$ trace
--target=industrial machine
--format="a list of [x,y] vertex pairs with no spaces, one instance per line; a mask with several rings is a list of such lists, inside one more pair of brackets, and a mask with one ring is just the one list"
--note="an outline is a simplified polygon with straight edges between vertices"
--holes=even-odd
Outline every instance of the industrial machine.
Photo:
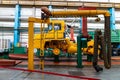
[[[54,61],[58,61],[58,59],[57,59],[61,51],[64,52],[72,54],[70,53],[76,53],[77,51],[77,44],[72,42],[73,41],[69,41],[71,40],[65,37],[65,26],[66,28],[65,23],[63,20],[55,20],[49,21],[48,19],[48,21],[44,23],[45,24],[47,24],[47,28],[46,29],[44,25],[43,27],[42,25],[41,30],[39,34],[35,34],[34,37],[34,42],[33,40],[34,46],[32,46],[38,50],[40,50],[40,53],[36,55],[40,56],[38,57],[44,56],[45,51],[52,51],[53,55],[54,55],[56,60]],[[40,21],[41,25],[42,23],[43,25],[42,21],[45,21],[41,19],[31,18],[29,19],[32,20]],[[31,29],[30,32],[31,36],[32,35],[31,33]],[[33,25],[32,26],[33,28]],[[41,54],[42,53],[44,54]]]
[[48,28],[46,33],[40,34],[35,34],[34,39],[34,44],[35,46],[33,47],[41,50],[40,41],[41,43],[41,37],[43,37],[44,41],[44,43],[42,43],[44,47],[44,49],[46,49],[51,48],[53,52],[54,55],[59,55],[60,53],[60,51],[65,51],[69,53],[76,53],[77,51],[77,44],[74,43],[67,38],[65,36],[65,25],[64,21],[60,20],[53,20],[48,24]]
[[[108,11],[102,10],[86,10],[78,11],[80,10],[72,11],[56,11],[50,12],[46,7],[42,7],[41,10],[43,11],[41,19],[35,18],[30,17],[28,21],[29,21],[29,37],[28,60],[28,68],[31,70],[35,69],[34,68],[33,59],[34,61],[34,54],[33,52],[34,48],[40,49],[40,63],[41,69],[44,69],[44,50],[47,49],[51,48],[55,56],[60,54],[60,50],[65,51],[67,51],[69,53],[76,53],[77,51],[77,61],[78,67],[81,67],[82,63],[82,56],[81,56],[83,44],[83,37],[85,37],[81,34],[77,36],[77,45],[69,40],[70,39],[65,38],[65,32],[64,34],[65,29],[65,25],[64,21],[54,20],[52,21],[48,18],[51,17],[58,17],[56,18],[63,17],[72,17],[89,16],[95,16],[101,14],[103,14],[105,17],[105,23],[104,36],[104,40],[106,48],[105,52],[106,54],[105,58],[106,57],[108,57],[109,61],[105,59],[103,60],[109,63],[108,64],[106,68],[110,68],[111,64],[111,62],[109,62],[111,57],[111,50],[110,29],[110,15]],[[34,23],[40,23],[40,33],[34,35]],[[47,24],[48,28],[47,32],[43,31],[45,30],[45,24]],[[92,65],[97,67],[97,64],[92,63],[94,64]],[[98,47],[97,45],[95,48]]]

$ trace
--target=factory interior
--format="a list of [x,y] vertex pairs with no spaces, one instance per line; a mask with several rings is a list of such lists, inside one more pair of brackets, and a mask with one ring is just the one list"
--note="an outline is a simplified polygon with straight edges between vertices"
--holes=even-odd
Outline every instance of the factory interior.
[[120,80],[119,75],[120,77],[120,17],[119,13],[120,13],[120,0],[0,0],[0,80]]

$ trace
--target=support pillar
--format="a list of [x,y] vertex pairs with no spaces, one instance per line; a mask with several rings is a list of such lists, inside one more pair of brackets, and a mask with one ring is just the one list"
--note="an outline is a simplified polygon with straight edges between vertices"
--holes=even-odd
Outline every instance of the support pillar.
[[111,30],[115,30],[116,29],[115,26],[115,8],[110,8],[108,9],[110,13],[110,26]]
[[[49,11],[52,11],[52,6],[50,4],[48,7]],[[51,20],[51,19],[50,18],[50,20]]]
[[82,18],[80,18],[80,29],[82,29]]
[[51,12],[52,10],[52,6],[50,4],[48,7]]
[[14,27],[14,47],[17,47],[18,42],[19,44],[20,37],[20,33],[19,29],[20,25],[20,10],[21,8],[19,4],[18,3],[15,7],[15,19],[14,24],[15,22]]
[[29,22],[28,26],[29,24],[28,31],[28,69],[30,70],[34,70],[34,43],[33,39],[34,35],[34,29],[33,25],[34,27],[34,22],[30,20],[32,19],[29,18]]
[[[48,7],[49,11],[52,11],[52,6],[50,4]],[[49,25],[49,29],[51,30],[52,29],[52,25]],[[51,19],[50,17],[50,21],[51,23]]]
[[82,35],[81,34],[77,36],[77,68],[82,68],[83,67],[82,62],[82,49],[81,51],[82,45],[81,47],[82,43],[81,38]]
[[[77,67],[83,67],[82,64],[82,50],[81,52],[82,44],[81,37],[89,37],[87,30],[87,17],[84,17],[80,18],[80,29],[83,31],[80,31],[80,36],[77,36],[77,49],[78,53],[77,58]],[[81,9],[81,7],[77,10],[96,10],[96,8],[92,7],[82,7]],[[87,56],[87,60],[91,61],[92,60],[92,56],[88,55]],[[81,35],[81,33],[82,33],[82,34]]]
[[82,34],[84,37],[88,37],[87,26],[87,17],[82,17]]

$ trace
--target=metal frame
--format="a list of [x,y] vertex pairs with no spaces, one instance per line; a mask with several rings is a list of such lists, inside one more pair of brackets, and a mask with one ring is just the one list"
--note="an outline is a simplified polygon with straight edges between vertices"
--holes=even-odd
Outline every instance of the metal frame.
[[[29,24],[28,31],[28,69],[30,70],[34,70],[34,23],[41,23],[39,24],[44,23],[48,23],[49,21],[49,19],[45,20],[40,20],[42,19],[30,17],[28,20]],[[40,47],[43,48],[42,50],[44,50],[44,48],[45,47]],[[41,29],[41,33],[42,33],[42,29],[40,28]],[[43,64],[44,66],[43,62],[42,64],[41,62],[42,65],[43,63],[42,67],[43,67]],[[45,55],[40,55],[43,56]],[[43,38],[43,40],[44,40],[44,39]],[[42,42],[41,43],[42,45]]]

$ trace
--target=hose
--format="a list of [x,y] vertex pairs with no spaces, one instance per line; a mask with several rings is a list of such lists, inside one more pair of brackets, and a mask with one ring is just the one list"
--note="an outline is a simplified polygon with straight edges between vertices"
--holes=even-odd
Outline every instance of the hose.
[[[101,71],[104,69],[98,65],[98,49],[100,45],[101,49],[100,53],[101,52],[99,55],[100,59],[102,58],[104,60],[104,64],[105,68],[109,69],[111,66],[111,52],[110,54],[111,50],[110,52],[111,47],[107,45],[110,45],[108,41],[109,41],[107,37],[106,39],[102,34],[101,30],[97,29],[95,32],[94,41],[94,49],[93,62],[93,66],[97,72]],[[105,36],[108,37],[108,36],[109,35]]]
[[98,30],[99,32],[98,28],[95,32],[94,39],[94,49],[93,62],[93,66],[97,72],[104,70],[103,69],[103,68],[98,65],[98,38],[99,40],[98,35]]
[[103,45],[101,45],[103,57],[104,63],[105,68],[109,69],[110,67],[109,61],[110,61],[108,57],[109,57],[109,56],[106,51],[105,43],[104,38],[103,36],[100,36],[101,40],[101,44]]
[[109,69],[111,66],[111,51],[112,53],[111,44],[111,37],[110,33],[111,35],[110,30],[110,16],[108,17],[109,16],[105,16],[105,28],[104,35],[104,39],[106,46],[105,44],[106,48],[106,52],[107,56],[106,58],[108,59],[107,62],[108,60],[108,64],[109,66],[105,68]]

